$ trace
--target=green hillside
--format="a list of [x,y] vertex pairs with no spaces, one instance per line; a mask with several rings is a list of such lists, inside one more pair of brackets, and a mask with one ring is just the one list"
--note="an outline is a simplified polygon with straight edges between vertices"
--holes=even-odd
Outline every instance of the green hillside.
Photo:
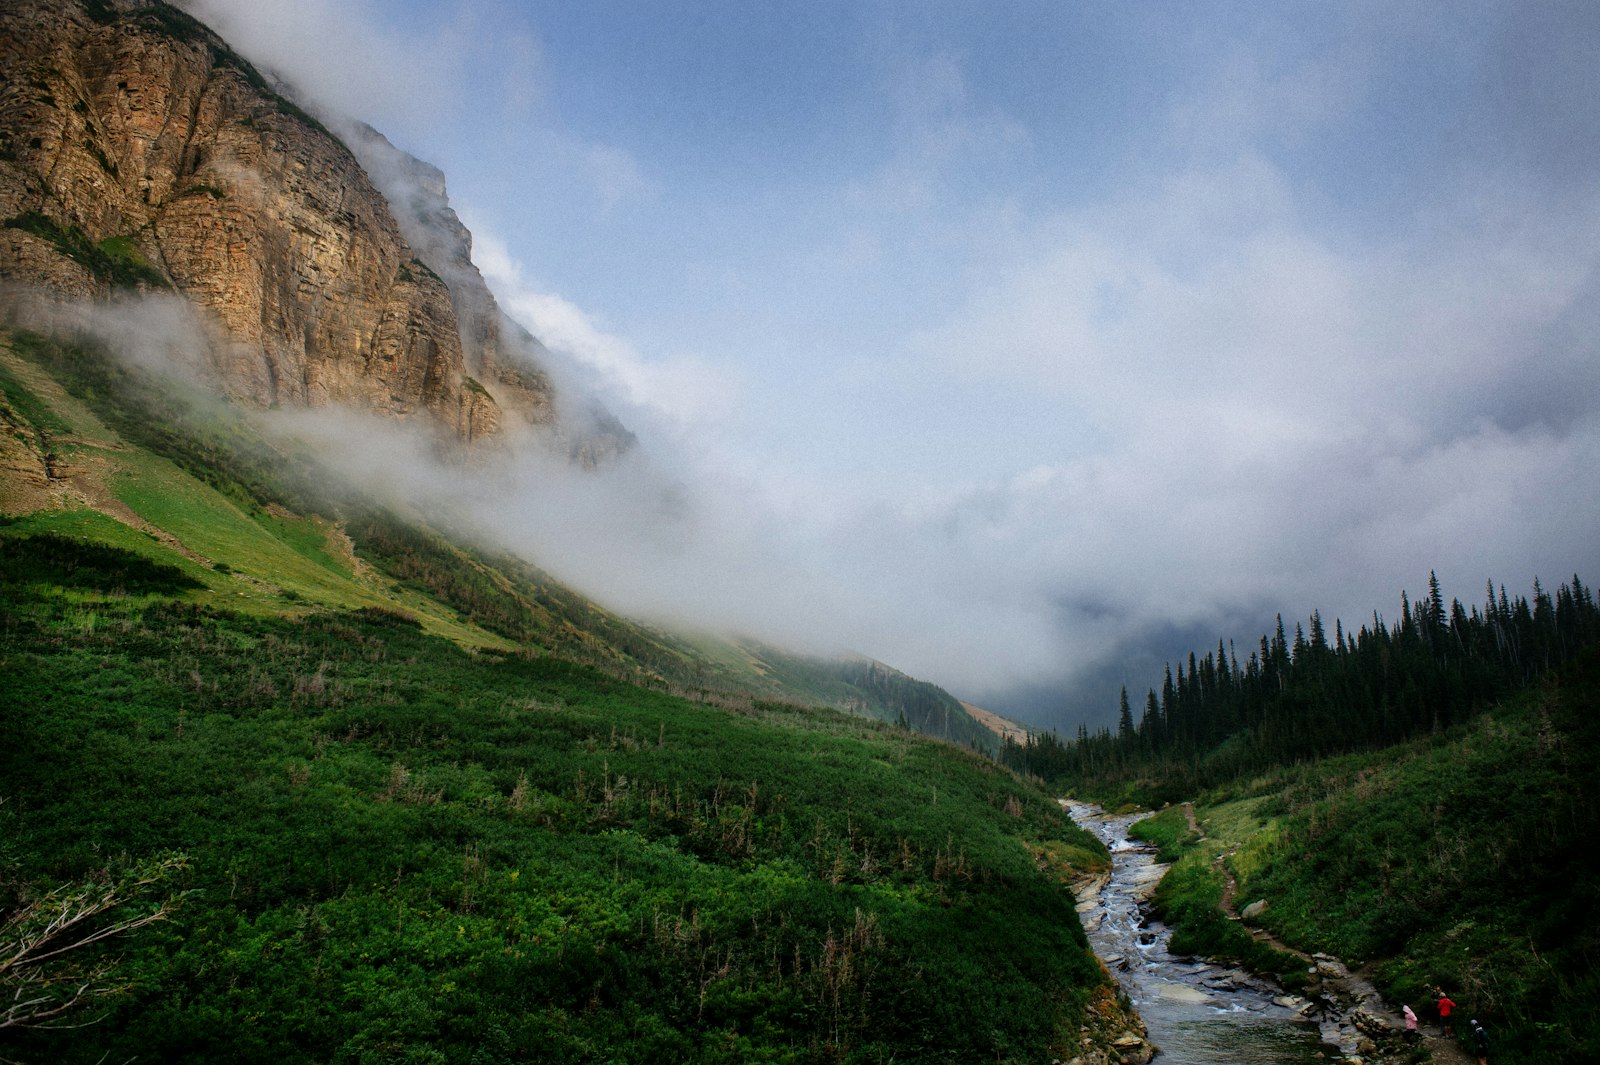
[[1196,807],[1204,842],[1187,835],[1178,806],[1151,820],[1149,836],[1173,840],[1181,857],[1156,900],[1180,926],[1179,949],[1247,960],[1271,969],[1294,960],[1270,957],[1217,908],[1229,874],[1237,881],[1237,907],[1266,900],[1259,924],[1304,951],[1327,951],[1355,964],[1370,964],[1375,981],[1390,1001],[1424,1007],[1430,986],[1444,985],[1469,1016],[1480,1018],[1495,1034],[1494,1062],[1591,1062],[1600,1058],[1600,1028],[1589,1005],[1600,983],[1600,884],[1594,876],[1593,829],[1600,816],[1600,651],[1593,649],[1556,676],[1444,735],[1370,754],[1319,761],[1211,791]]
[[17,483],[0,487],[0,507],[26,516],[22,529],[78,528],[96,520],[77,512],[96,509],[154,535],[199,569],[208,589],[199,601],[254,612],[381,606],[412,613],[430,631],[464,645],[552,652],[643,683],[692,694],[778,699],[845,709],[991,752],[999,741],[943,690],[863,659],[818,659],[736,640],[666,633],[628,620],[573,592],[522,558],[472,545],[422,514],[404,514],[366,495],[306,450],[264,438],[236,411],[177,381],[133,369],[93,342],[68,342],[29,333],[0,334],[0,382],[10,434],[4,444],[21,454],[18,465],[57,466],[54,491],[20,492]]
[[[1068,791],[1110,802],[1195,802],[1198,832],[1176,804],[1138,826],[1175,861],[1154,901],[1175,930],[1174,949],[1246,964],[1298,986],[1306,982],[1306,953],[1325,952],[1366,968],[1389,1002],[1425,1009],[1429,987],[1440,986],[1493,1033],[1495,1063],[1600,1061],[1600,1031],[1589,1003],[1600,984],[1600,893],[1592,842],[1600,811],[1600,613],[1591,590],[1577,577],[1551,594],[1536,582],[1531,600],[1491,590],[1482,607],[1445,602],[1435,580],[1425,601],[1403,604],[1400,620],[1326,638],[1318,617],[1290,641],[1281,626],[1242,667],[1225,650],[1190,662],[1148,699],[1144,720],[1135,726],[1126,699],[1121,730],[1008,748],[1007,755]],[[1303,954],[1298,957],[1247,931],[1252,926]],[[1258,917],[1240,922],[1240,911],[1255,901],[1267,904]]]
[[[41,1014],[89,989],[55,1031],[0,1024],[0,1057],[31,1062],[1052,1061],[1121,1035],[1127,1024],[1081,933],[1067,881],[1106,856],[1044,793],[983,756],[887,722],[709,684],[735,671],[691,643],[628,624],[521,564],[473,550],[334,486],[307,456],[271,451],[242,422],[77,346],[18,335],[0,357],[4,428],[0,581],[5,607],[0,654],[0,912],[8,913],[0,991]],[[886,689],[879,707],[903,719],[935,697],[893,672],[850,664],[809,674],[848,700]],[[161,918],[30,966],[26,957],[150,915]],[[793,692],[800,667],[764,661]],[[51,941],[52,923],[71,911],[88,916]]]

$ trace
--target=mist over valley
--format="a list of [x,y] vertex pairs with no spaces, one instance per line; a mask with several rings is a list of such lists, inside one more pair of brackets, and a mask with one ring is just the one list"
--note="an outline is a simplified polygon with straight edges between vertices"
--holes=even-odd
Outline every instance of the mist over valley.
[[[600,8],[540,1],[14,0],[0,11],[0,448],[0,1057],[20,1061],[1013,1062],[1453,1061],[1492,1038],[1496,1062],[1593,1060],[1598,898],[1585,864],[1595,821],[1600,561],[1600,123],[1594,115],[1600,19],[1581,5],[1186,7],[841,4]],[[1450,991],[1472,1026],[1410,1039],[1398,1011]]]

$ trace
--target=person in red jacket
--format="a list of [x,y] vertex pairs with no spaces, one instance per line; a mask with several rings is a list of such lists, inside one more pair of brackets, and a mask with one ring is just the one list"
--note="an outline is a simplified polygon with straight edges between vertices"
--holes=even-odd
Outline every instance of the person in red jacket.
[[1446,994],[1442,987],[1435,989],[1438,995],[1437,1006],[1441,1027],[1441,1034],[1448,1039],[1453,1033],[1453,1029],[1451,1015],[1456,1005]]

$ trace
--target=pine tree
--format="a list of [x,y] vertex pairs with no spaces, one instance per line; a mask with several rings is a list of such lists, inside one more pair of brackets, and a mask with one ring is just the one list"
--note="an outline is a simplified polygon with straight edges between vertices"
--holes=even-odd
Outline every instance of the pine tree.
[[[1600,612],[1593,593],[1576,576],[1552,595],[1536,580],[1531,601],[1488,581],[1482,613],[1453,599],[1447,613],[1436,576],[1430,573],[1428,597],[1414,603],[1401,592],[1401,617],[1391,626],[1374,610],[1370,627],[1347,631],[1336,617],[1333,652],[1329,655],[1320,610],[1310,613],[1309,630],[1297,622],[1292,645],[1281,614],[1241,669],[1228,643],[1219,640],[1216,651],[1166,664],[1161,690],[1148,689],[1143,718],[1135,728],[1126,686],[1120,691],[1118,730],[1079,728],[1076,744],[1031,745],[1006,753],[1040,774],[1102,774],[1100,780],[1123,779],[1130,769],[1152,774],[1171,788],[1198,788],[1238,773],[1337,752],[1387,745],[1451,726],[1572,657],[1600,636]],[[1219,744],[1241,734],[1245,742],[1222,759],[1214,757]]]

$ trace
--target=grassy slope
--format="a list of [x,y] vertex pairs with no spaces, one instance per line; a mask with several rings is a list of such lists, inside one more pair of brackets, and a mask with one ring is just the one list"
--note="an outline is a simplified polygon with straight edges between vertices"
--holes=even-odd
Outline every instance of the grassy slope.
[[[425,597],[400,595],[356,578],[349,561],[341,561],[329,544],[336,530],[326,521],[253,506],[238,493],[230,498],[168,459],[131,445],[81,400],[67,392],[43,367],[25,360],[8,345],[0,344],[0,398],[14,435],[31,443],[41,440],[65,461],[76,498],[65,498],[61,509],[39,509],[7,516],[14,533],[56,532],[98,539],[179,566],[205,584],[196,601],[256,613],[276,613],[306,605],[348,608],[384,606],[407,609],[430,630],[468,645],[511,646],[508,640],[461,622],[451,610]],[[97,504],[115,509],[120,521],[92,508]]]
[[1496,1062],[1584,1062],[1600,1060],[1600,1034],[1590,1002],[1600,986],[1600,880],[1594,876],[1593,834],[1600,817],[1600,650],[1593,651],[1555,678],[1440,739],[1313,764],[1212,795],[1199,810],[1207,841],[1189,846],[1162,898],[1198,940],[1223,936],[1213,910],[1222,882],[1211,861],[1222,852],[1239,881],[1238,906],[1263,898],[1270,904],[1260,923],[1289,943],[1373,965],[1377,984],[1393,1002],[1423,1003],[1429,986],[1443,983],[1462,1006],[1496,1031]]
[[1173,865],[1163,878],[1152,901],[1160,915],[1173,929],[1172,948],[1175,953],[1201,955],[1274,976],[1287,988],[1298,989],[1307,982],[1303,962],[1294,955],[1257,941],[1241,924],[1229,919],[1222,906],[1227,877],[1216,861],[1264,829],[1255,819],[1260,800],[1247,800],[1239,803],[1206,809],[1201,833],[1190,832],[1182,807],[1171,807],[1135,825],[1131,834],[1159,846],[1158,858]]
[[[199,562],[220,562],[241,579],[207,582],[219,600],[244,610],[276,612],[287,608],[389,606],[415,614],[428,629],[468,646],[529,646],[683,691],[737,692],[850,709],[881,721],[908,720],[912,727],[982,750],[994,750],[996,737],[971,719],[948,693],[890,670],[878,670],[867,684],[858,663],[811,658],[706,637],[692,639],[645,628],[589,602],[522,560],[466,546],[366,499],[310,456],[267,441],[231,412],[181,385],[131,370],[90,346],[0,331],[0,390],[15,437],[37,450],[52,449],[70,457],[75,483],[90,485],[88,505],[114,509],[177,542]],[[338,545],[348,533],[366,569]],[[35,514],[29,520],[47,526],[61,518]]]
[[196,893],[172,927],[140,939],[124,965],[139,985],[102,1025],[21,1045],[68,1062],[138,1054],[160,1060],[468,1060],[493,1032],[496,1060],[706,1060],[887,1060],[891,1055],[1041,1061],[1075,1041],[1082,1003],[1101,978],[1075,924],[1071,894],[1036,868],[1035,849],[1087,846],[1047,799],[985,761],[891,728],[824,711],[761,707],[743,716],[640,690],[556,660],[470,654],[378,614],[269,619],[35,585],[16,590],[6,640],[8,750],[0,763],[22,879],[56,881],[88,876],[112,855],[188,852]]
[[179,917],[124,946],[121,971],[134,985],[96,1026],[11,1040],[0,1053],[32,1060],[457,1061],[1047,1060],[1076,1052],[1086,1002],[1104,994],[1104,975],[1086,950],[1062,874],[1105,857],[1045,796],[985,760],[898,729],[823,710],[745,701],[736,713],[633,686],[558,657],[505,653],[509,642],[389,574],[358,571],[339,550],[328,520],[260,506],[246,491],[135,446],[26,365],[7,359],[6,412],[14,424],[81,458],[80,489],[99,488],[151,527],[147,533],[88,507],[34,511],[0,525],[0,668],[7,680],[0,698],[0,905],[38,888],[176,849],[190,856],[189,895]]

